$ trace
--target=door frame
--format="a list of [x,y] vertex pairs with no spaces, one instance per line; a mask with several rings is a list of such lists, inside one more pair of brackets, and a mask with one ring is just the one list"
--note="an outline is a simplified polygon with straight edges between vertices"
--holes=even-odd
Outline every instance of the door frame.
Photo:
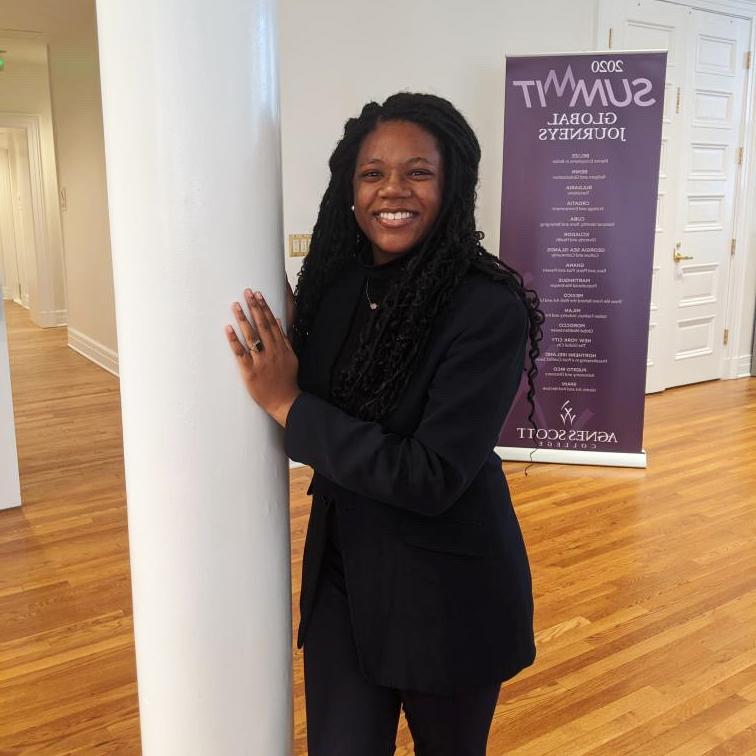
[[[54,257],[55,253],[50,242],[49,226],[56,224],[60,227],[58,208],[48,208],[45,196],[58,196],[57,174],[53,166],[44,166],[40,136],[40,117],[34,114],[0,112],[0,127],[17,128],[23,129],[26,134],[30,174],[32,204],[33,254],[27,254],[25,260],[29,282],[29,304],[32,322],[43,327],[60,325],[55,306],[53,272],[56,266]],[[64,281],[65,288],[65,265],[63,265]]]
[[[751,65],[746,74],[746,97],[743,110],[743,160],[738,179],[735,185],[733,228],[736,241],[736,250],[730,261],[724,308],[724,326],[729,332],[728,343],[723,347],[720,368],[720,379],[732,379],[750,375],[750,355],[739,355],[737,351],[744,327],[750,335],[751,323],[743,325],[741,316],[743,312],[746,281],[745,276],[748,258],[756,257],[756,244],[752,242],[756,235],[756,223],[745,209],[756,206],[756,130],[754,126],[756,83],[756,6],[750,0],[655,0],[660,2],[737,17],[750,21],[750,37]],[[607,29],[620,23],[620,3],[616,0],[598,0],[595,33],[595,49],[609,49]]]

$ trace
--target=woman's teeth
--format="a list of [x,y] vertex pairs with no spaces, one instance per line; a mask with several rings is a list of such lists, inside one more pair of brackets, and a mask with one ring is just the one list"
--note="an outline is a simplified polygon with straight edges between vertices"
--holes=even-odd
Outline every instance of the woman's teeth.
[[408,212],[381,212],[377,214],[381,219],[386,220],[400,220],[409,219],[413,217],[414,213]]

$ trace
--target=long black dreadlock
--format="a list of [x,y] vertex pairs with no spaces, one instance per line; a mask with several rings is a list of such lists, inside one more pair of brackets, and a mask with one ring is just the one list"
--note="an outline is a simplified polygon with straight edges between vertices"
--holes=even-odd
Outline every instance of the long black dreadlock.
[[445,307],[451,295],[470,267],[506,284],[526,305],[529,321],[529,365],[527,370],[529,419],[533,425],[536,367],[544,319],[536,291],[525,287],[521,274],[482,247],[483,233],[476,229],[474,212],[481,150],[476,136],[462,115],[445,99],[429,94],[397,93],[380,105],[373,101],[364,106],[359,117],[347,120],[343,135],[330,158],[331,179],[322,199],[307,257],[303,261],[295,290],[296,316],[291,328],[292,346],[297,354],[301,354],[320,300],[327,285],[354,258],[364,240],[351,210],[355,164],[362,140],[381,122],[402,121],[415,123],[434,136],[440,148],[444,174],[442,203],[435,223],[399,279],[392,282],[375,317],[366,322],[350,362],[335,378],[332,400],[351,414],[365,420],[381,420],[394,409],[429,338],[432,322]]

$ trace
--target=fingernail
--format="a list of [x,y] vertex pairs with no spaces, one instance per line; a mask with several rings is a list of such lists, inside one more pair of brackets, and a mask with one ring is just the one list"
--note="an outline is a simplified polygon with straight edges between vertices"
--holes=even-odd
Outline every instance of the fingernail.
[[256,293],[255,291],[255,296],[258,300],[262,301],[263,300],[263,296],[261,292],[257,291]]
[[244,293],[247,297],[251,297],[252,295],[252,293],[251,289],[247,288]]

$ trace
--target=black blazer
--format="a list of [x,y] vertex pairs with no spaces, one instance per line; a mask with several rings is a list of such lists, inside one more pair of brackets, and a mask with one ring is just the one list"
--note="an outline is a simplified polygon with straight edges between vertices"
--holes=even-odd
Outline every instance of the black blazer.
[[335,507],[353,630],[361,669],[371,682],[395,688],[445,693],[461,687],[491,684],[511,677],[535,660],[531,576],[525,547],[499,457],[492,451],[522,376],[528,317],[523,304],[507,287],[471,270],[454,292],[449,308],[436,318],[426,353],[394,411],[381,423],[359,420],[328,401],[331,369],[349,329],[349,317],[364,289],[365,270],[356,264],[341,272],[324,294],[299,365],[299,385],[302,390],[290,409],[284,435],[286,452],[290,458],[315,468],[309,491],[313,497],[304,553],[297,647],[304,643],[325,543],[328,507]]

